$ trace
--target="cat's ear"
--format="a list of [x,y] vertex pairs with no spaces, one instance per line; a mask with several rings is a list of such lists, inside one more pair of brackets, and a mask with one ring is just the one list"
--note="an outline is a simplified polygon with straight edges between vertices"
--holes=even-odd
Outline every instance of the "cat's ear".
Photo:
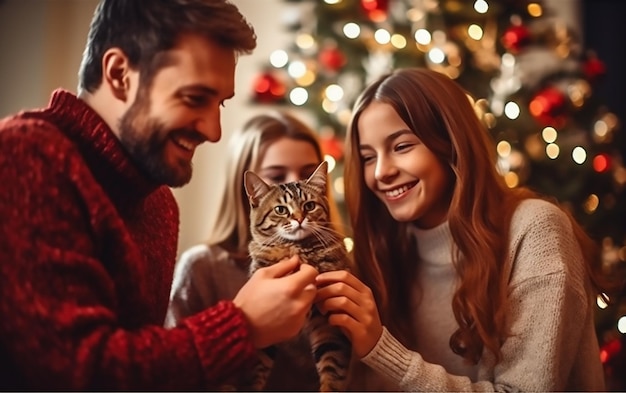
[[327,187],[328,167],[328,162],[324,160],[316,169],[306,181],[307,184],[317,189],[321,192],[326,192]]
[[270,186],[263,181],[258,175],[250,171],[246,171],[244,174],[244,186],[250,203],[252,207],[258,207],[260,199],[270,190]]

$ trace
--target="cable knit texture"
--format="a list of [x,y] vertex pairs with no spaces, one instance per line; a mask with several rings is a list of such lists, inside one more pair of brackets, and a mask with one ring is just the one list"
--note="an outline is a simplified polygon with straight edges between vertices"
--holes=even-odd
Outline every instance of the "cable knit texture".
[[253,358],[254,351],[243,315],[231,302],[223,302],[188,319],[178,327],[168,330],[162,327],[175,263],[179,220],[178,208],[169,188],[152,182],[132,163],[116,137],[100,117],[83,102],[67,91],[58,90],[53,93],[49,107],[41,110],[24,112],[0,121],[0,273],[3,281],[0,287],[0,363],[0,389],[82,390],[91,389],[135,390],[197,389],[215,386]]
[[[538,200],[527,200],[520,205],[513,216],[506,271],[510,278],[509,283],[508,321],[512,334],[501,346],[503,359],[496,364],[492,355],[486,351],[476,367],[459,367],[449,347],[447,333],[441,333],[457,326],[434,324],[434,320],[452,321],[450,306],[434,308],[427,304],[420,304],[415,297],[415,314],[429,319],[416,324],[417,340],[430,341],[429,337],[446,334],[445,339],[434,342],[420,342],[417,347],[425,348],[424,353],[407,349],[385,329],[376,346],[362,361],[377,372],[367,376],[372,381],[370,387],[387,380],[386,389],[414,391],[603,391],[605,387],[594,323],[593,301],[580,250],[567,217],[554,205]],[[433,285],[440,290],[442,298],[449,303],[451,293],[444,289],[453,282],[447,273],[439,275],[438,282],[433,282],[434,273],[450,269],[452,261],[448,250],[454,245],[446,223],[430,231],[415,231],[420,249],[421,264],[431,265],[419,268],[430,270],[431,280],[420,280],[421,286]],[[424,288],[424,298],[428,298],[429,288]],[[422,313],[425,306],[431,315]],[[429,362],[427,358],[436,358],[437,362]]]

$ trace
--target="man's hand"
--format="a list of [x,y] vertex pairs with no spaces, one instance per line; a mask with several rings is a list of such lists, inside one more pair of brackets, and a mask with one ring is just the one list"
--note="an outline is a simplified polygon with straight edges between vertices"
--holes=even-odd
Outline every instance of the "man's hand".
[[263,348],[294,337],[302,328],[316,295],[315,279],[318,274],[317,270],[310,265],[302,264],[297,256],[293,256],[274,265],[257,270],[235,296],[233,303],[242,310],[250,326],[253,343],[258,348]]

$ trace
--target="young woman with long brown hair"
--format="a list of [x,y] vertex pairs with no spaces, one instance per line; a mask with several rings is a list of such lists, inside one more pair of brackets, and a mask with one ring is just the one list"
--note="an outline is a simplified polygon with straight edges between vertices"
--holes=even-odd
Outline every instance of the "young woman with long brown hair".
[[375,372],[354,371],[353,388],[363,390],[459,391],[518,390],[522,391],[603,390],[605,386],[594,324],[594,301],[599,290],[600,258],[594,243],[564,209],[526,188],[508,188],[496,168],[492,142],[465,91],[447,76],[425,69],[399,69],[371,83],[357,100],[347,137],[345,185],[346,199],[355,239],[354,257],[357,273],[331,272],[318,275],[318,307],[351,338],[355,354],[362,360],[359,367],[369,367]]

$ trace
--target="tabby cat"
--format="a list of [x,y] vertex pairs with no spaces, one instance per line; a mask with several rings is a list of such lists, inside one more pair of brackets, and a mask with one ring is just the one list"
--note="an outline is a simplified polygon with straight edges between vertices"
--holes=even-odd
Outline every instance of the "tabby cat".
[[[329,217],[329,204],[326,196],[327,188],[327,162],[323,161],[308,179],[295,182],[273,185],[269,185],[253,172],[249,171],[245,173],[245,188],[250,204],[250,224],[252,239],[248,246],[251,259],[250,275],[259,268],[271,265],[295,254],[299,255],[302,262],[312,265],[320,272],[345,269],[349,269],[347,252],[341,236],[333,229]],[[320,313],[316,307],[312,307],[301,334],[307,334],[320,382],[320,391],[344,391],[352,345],[338,328],[328,324],[327,318]],[[252,390],[261,390],[268,378],[273,364],[269,351],[260,351],[260,363],[256,370]]]

